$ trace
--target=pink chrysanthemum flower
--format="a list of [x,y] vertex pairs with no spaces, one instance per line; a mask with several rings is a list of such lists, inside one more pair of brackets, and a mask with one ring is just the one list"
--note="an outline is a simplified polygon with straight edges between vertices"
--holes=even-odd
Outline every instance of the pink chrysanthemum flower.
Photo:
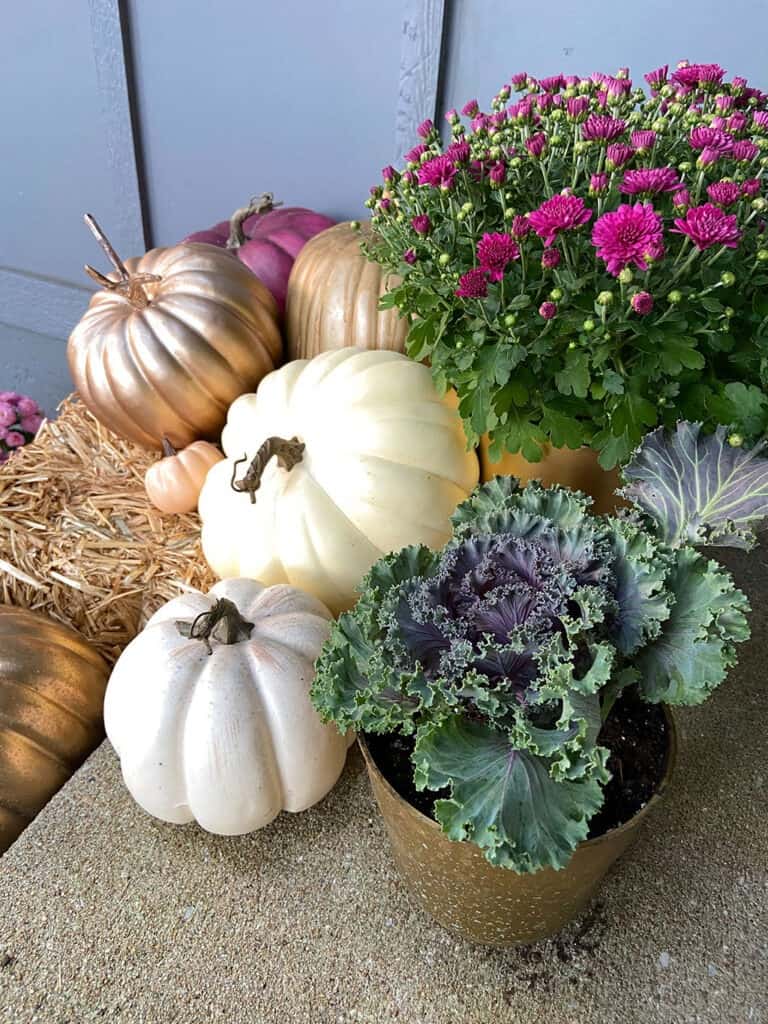
[[16,422],[17,416],[16,409],[8,402],[0,402],[0,427],[7,427]]
[[707,193],[711,201],[717,205],[723,207],[729,207],[738,201],[742,194],[741,188],[733,182],[727,181],[722,181],[711,184],[707,188]]
[[638,153],[644,153],[650,150],[654,145],[658,134],[652,130],[638,130],[632,132],[631,137],[632,145]]
[[559,251],[554,248],[545,248],[542,254],[541,261],[542,268],[547,269],[555,269],[561,263],[561,256]]
[[382,177],[385,182],[389,182],[395,180],[397,173],[394,167],[390,165],[386,165],[382,170]]
[[658,168],[645,168],[625,171],[619,191],[624,194],[648,196],[675,191],[683,184],[674,168],[670,167],[662,167]]
[[610,141],[622,135],[626,128],[626,124],[623,120],[605,116],[592,114],[582,126],[582,138],[587,141]]
[[491,183],[498,186],[504,184],[506,177],[506,164],[502,161],[497,161],[491,168],[489,172],[489,179]]
[[21,419],[19,424],[22,431],[29,434],[36,434],[36,433],[43,421],[43,417],[39,413],[26,416]]
[[552,320],[557,314],[558,308],[555,302],[545,301],[540,306],[538,312],[541,317],[546,320]]
[[582,198],[576,196],[559,194],[542,203],[538,209],[530,213],[528,218],[531,225],[547,247],[554,245],[558,232],[575,228],[587,223],[592,216],[592,211],[586,207]]
[[477,134],[482,131],[486,130],[490,127],[492,123],[489,116],[485,114],[478,114],[471,122],[470,126],[473,133]]
[[691,199],[689,191],[683,188],[674,193],[672,200],[674,207],[679,210],[684,210],[691,205]]
[[589,195],[598,196],[605,194],[608,188],[608,175],[604,172],[592,174],[590,178]]
[[665,65],[645,74],[644,78],[650,87],[652,91],[656,92],[666,84],[668,76],[668,65]]
[[447,148],[444,155],[457,164],[465,164],[469,162],[470,156],[470,146],[468,142],[464,141],[458,141],[450,144]]
[[477,99],[472,99],[463,106],[461,112],[465,117],[474,118],[479,112],[479,105]]
[[585,96],[578,96],[567,99],[566,110],[568,119],[576,123],[581,123],[587,119],[589,108],[589,98]]
[[634,294],[629,302],[634,312],[641,316],[646,316],[652,311],[654,303],[653,298],[647,291],[641,291]]
[[533,104],[529,97],[525,98],[507,108],[508,118],[513,121],[519,123],[532,120],[534,111]]
[[554,95],[547,93],[537,94],[535,98],[535,104],[537,109],[542,112],[548,112],[554,105]]
[[727,128],[729,131],[737,134],[743,131],[747,125],[747,119],[744,113],[740,111],[736,111],[727,119]]
[[752,178],[754,179],[748,179],[743,182],[742,187],[743,193],[750,198],[754,198],[760,195],[761,185],[759,179]]
[[716,148],[706,147],[702,149],[696,162],[698,167],[701,168],[707,167],[712,165],[721,159],[725,154]]
[[422,143],[415,146],[406,153],[404,159],[410,163],[419,163],[422,154],[427,151],[427,147]]
[[624,204],[600,217],[595,223],[592,234],[592,243],[596,247],[598,256],[603,259],[610,274],[617,277],[624,268],[633,265],[642,270],[647,269],[649,261],[660,259],[664,252],[662,219],[648,202],[631,205]]
[[390,209],[391,205],[391,199],[387,197],[380,199],[378,207],[381,211],[386,212]]
[[671,229],[674,233],[685,234],[701,252],[715,245],[720,245],[730,248],[736,248],[741,237],[736,216],[727,214],[720,208],[709,203],[688,210],[685,218],[675,219],[675,228]]
[[727,113],[731,111],[735,102],[735,96],[719,94],[715,98],[715,106],[719,113]]
[[426,236],[430,231],[432,226],[428,214],[414,216],[411,221],[411,224],[415,232],[418,234]]
[[717,64],[695,64],[678,67],[671,77],[671,82],[692,88],[701,87],[720,84],[725,74],[725,70]]
[[511,236],[505,233],[485,233],[477,244],[476,251],[478,261],[482,270],[487,271],[491,281],[498,281],[502,279],[506,266],[511,262],[518,259],[520,255],[519,247]]
[[541,157],[546,150],[547,146],[547,137],[545,133],[540,132],[525,140],[525,144],[526,148],[532,157],[537,158]]
[[755,111],[753,114],[753,124],[755,128],[759,130],[764,129],[762,130],[768,129],[768,111]]
[[621,143],[609,144],[606,150],[606,165],[609,169],[617,169],[623,167],[634,155],[634,150],[631,146]]
[[417,255],[414,249],[410,248],[403,253],[403,260],[407,263],[412,265],[417,262]]
[[540,80],[539,83],[540,88],[549,93],[557,93],[562,87],[564,83],[562,74],[558,74],[558,75],[547,77]]
[[427,161],[421,165],[418,171],[419,185],[427,185],[445,190],[450,190],[458,170],[450,158],[443,154]]
[[17,448],[23,446],[26,442],[26,438],[21,432],[14,430],[8,430],[4,439],[6,445],[10,448]]
[[754,159],[760,152],[759,148],[749,140],[740,140],[734,143],[732,153],[733,158],[738,161],[748,162]]
[[516,89],[526,88],[528,82],[529,76],[527,72],[520,72],[513,75],[510,80],[512,86]]
[[689,143],[694,150],[710,149],[723,154],[730,153],[734,144],[732,137],[720,129],[710,127],[700,126],[692,131],[689,137]]
[[459,121],[459,117],[458,112],[454,107],[444,113],[444,118],[447,123],[451,125],[455,124]]
[[459,280],[459,286],[455,291],[456,296],[462,298],[483,298],[487,296],[487,279],[485,271],[480,268],[474,268],[463,274]]
[[37,402],[31,398],[26,396],[22,396],[17,399],[16,405],[18,413],[22,416],[33,415],[38,413],[41,411]]
[[517,215],[512,219],[511,232],[512,236],[519,241],[526,237],[529,233],[531,229],[529,218],[525,215]]
[[431,135],[434,130],[434,124],[431,119],[427,118],[417,127],[417,134],[422,138],[426,139]]
[[609,98],[620,98],[628,94],[631,90],[632,84],[629,79],[624,79],[607,76],[601,84]]

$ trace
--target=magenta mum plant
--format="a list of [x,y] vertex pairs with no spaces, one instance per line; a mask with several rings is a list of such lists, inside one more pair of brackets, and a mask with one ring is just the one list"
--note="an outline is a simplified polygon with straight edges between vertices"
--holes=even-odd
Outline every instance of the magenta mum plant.
[[763,435],[768,427],[768,238],[764,174],[768,159],[768,96],[738,78],[728,81],[719,65],[682,63],[670,73],[666,65],[644,76],[648,89],[634,88],[625,68],[615,75],[533,77],[520,73],[499,91],[485,114],[472,99],[461,112],[448,111],[451,140],[446,146],[431,120],[418,127],[421,140],[406,156],[403,170],[387,166],[367,201],[378,233],[367,254],[400,276],[401,282],[384,296],[381,303],[412,317],[407,350],[413,358],[429,360],[439,388],[455,387],[470,443],[489,431],[494,456],[506,450],[539,460],[543,444],[595,447],[605,468],[626,460],[647,429],[684,418],[701,422],[709,429],[727,424],[734,446]]
[[29,442],[33,439],[43,420],[43,413],[37,403],[31,398],[14,391],[1,391],[0,396],[0,464],[6,462],[11,453]]

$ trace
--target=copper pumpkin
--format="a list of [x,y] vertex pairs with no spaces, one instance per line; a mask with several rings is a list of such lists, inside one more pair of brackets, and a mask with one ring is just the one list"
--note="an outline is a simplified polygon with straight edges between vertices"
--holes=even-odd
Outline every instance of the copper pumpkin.
[[102,707],[109,670],[106,663],[87,642],[72,630],[40,614],[8,606],[0,606],[0,854],[5,850],[101,740],[103,736]]
[[122,262],[91,217],[87,221],[116,270],[107,277],[89,267],[85,268],[104,288],[92,297],[87,311],[69,338],[68,351],[70,370],[82,399],[94,415],[114,432],[149,448],[159,448],[164,435],[179,449],[201,437],[217,439],[231,402],[242,393],[253,391],[264,376],[273,369],[282,352],[276,302],[266,287],[237,259],[215,246],[197,243],[154,249],[139,258]]
[[365,258],[359,244],[370,235],[370,225],[364,224],[357,230],[346,221],[321,232],[304,245],[295,262],[288,283],[285,328],[289,359],[310,358],[324,351],[351,346],[362,348],[403,351],[409,326],[407,319],[401,318],[396,309],[378,311],[379,298],[397,281],[385,269]]
[[171,514],[182,514],[196,510],[200,492],[209,469],[225,457],[217,447],[206,441],[198,441],[177,452],[164,437],[163,442],[163,458],[149,466],[145,473],[145,488],[150,502],[161,511]]

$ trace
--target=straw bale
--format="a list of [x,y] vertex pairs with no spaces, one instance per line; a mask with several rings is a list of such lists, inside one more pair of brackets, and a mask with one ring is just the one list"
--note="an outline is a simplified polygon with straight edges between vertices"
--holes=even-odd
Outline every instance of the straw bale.
[[197,514],[166,516],[148,503],[143,483],[144,471],[158,456],[119,438],[102,426],[74,394],[60,405],[58,419],[45,421],[33,443],[15,453],[0,469],[0,602],[44,612],[76,629],[112,662],[148,616],[163,603],[188,588],[208,588],[215,579],[204,561],[199,542],[200,529]]

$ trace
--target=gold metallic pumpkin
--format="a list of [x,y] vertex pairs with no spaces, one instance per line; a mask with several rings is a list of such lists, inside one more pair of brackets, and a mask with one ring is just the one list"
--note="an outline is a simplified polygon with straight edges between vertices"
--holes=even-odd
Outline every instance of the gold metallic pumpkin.
[[358,348],[403,351],[409,326],[407,319],[401,318],[397,309],[378,311],[378,299],[398,281],[383,268],[367,259],[360,250],[360,243],[371,235],[370,225],[364,224],[356,230],[346,221],[321,232],[304,245],[295,262],[288,282],[285,325],[287,350],[290,359],[311,358],[324,351],[353,346]]
[[102,709],[109,669],[106,663],[88,643],[72,630],[38,613],[8,606],[0,606],[0,854],[6,849],[103,738]]
[[116,269],[109,277],[85,268],[104,288],[92,297],[88,309],[68,340],[69,366],[79,394],[92,413],[113,432],[148,448],[159,448],[164,435],[179,449],[202,437],[217,440],[231,402],[240,395],[254,390],[264,375],[274,369],[282,351],[276,302],[269,291],[247,267],[223,249],[197,242],[151,250],[140,258],[121,262],[92,218],[86,220]]

